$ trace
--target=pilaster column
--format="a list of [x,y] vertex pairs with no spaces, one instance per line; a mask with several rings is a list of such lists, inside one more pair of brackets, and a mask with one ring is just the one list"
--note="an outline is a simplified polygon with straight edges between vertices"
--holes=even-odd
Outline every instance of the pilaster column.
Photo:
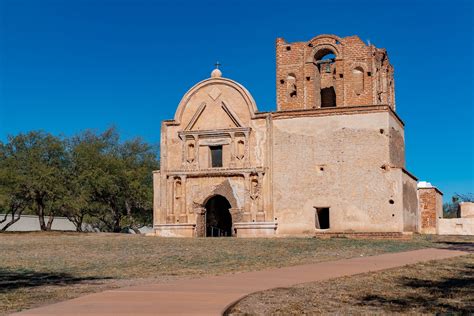
[[250,165],[249,148],[249,132],[245,132],[245,147],[244,156],[245,166],[248,168]]
[[251,207],[251,200],[250,196],[251,192],[250,187],[250,177],[249,173],[244,173],[244,206],[242,220],[244,222],[250,222],[251,220],[251,215],[250,211]]
[[231,139],[230,144],[230,166],[231,168],[235,167],[236,151],[235,134],[236,133],[233,132],[229,133]]
[[175,221],[174,208],[174,178],[172,177],[168,177],[167,182],[167,188],[168,186],[167,195],[167,202],[168,206],[167,223],[174,223]]
[[194,205],[193,210],[195,212],[196,216],[196,221],[195,236],[198,237],[206,237],[206,218],[205,220],[206,208],[201,205]]
[[181,206],[180,209],[181,210],[179,218],[179,222],[182,223],[187,223],[188,219],[187,214],[186,192],[186,179],[187,179],[186,175],[182,175],[181,178],[181,191],[182,191],[180,199]]
[[263,173],[259,171],[258,176],[258,191],[257,206],[257,210],[256,221],[259,222],[264,222],[265,220],[265,216],[263,204],[264,199],[263,188]]

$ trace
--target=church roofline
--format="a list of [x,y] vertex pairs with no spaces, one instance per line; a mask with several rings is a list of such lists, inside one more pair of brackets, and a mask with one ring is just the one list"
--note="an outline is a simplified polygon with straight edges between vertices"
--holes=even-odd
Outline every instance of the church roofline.
[[182,115],[184,111],[186,105],[194,94],[199,90],[208,85],[215,84],[215,83],[227,85],[233,88],[238,91],[246,102],[252,119],[258,111],[255,101],[250,93],[244,86],[237,82],[233,80],[227,78],[219,77],[211,77],[213,78],[208,78],[199,82],[192,87],[186,92],[181,100],[175,113],[174,119],[172,121],[168,121],[172,125],[176,124],[180,124]]

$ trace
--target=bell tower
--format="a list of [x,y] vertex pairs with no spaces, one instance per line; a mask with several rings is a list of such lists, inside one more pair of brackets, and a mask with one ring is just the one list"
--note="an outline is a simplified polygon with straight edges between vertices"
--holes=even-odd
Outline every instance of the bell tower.
[[341,38],[334,35],[319,35],[307,42],[301,42],[287,43],[283,38],[278,38],[276,42],[276,77],[277,111],[359,106],[376,105],[388,105],[395,111],[393,68],[390,63],[385,49],[379,49],[372,45],[367,45],[357,36]]

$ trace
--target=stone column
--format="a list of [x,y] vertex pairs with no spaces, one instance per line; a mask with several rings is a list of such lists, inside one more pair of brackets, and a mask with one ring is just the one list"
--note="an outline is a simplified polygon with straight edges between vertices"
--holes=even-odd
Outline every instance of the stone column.
[[199,150],[200,150],[199,140],[199,136],[197,135],[195,138],[195,159],[196,169],[201,169],[200,164],[200,159],[199,161],[200,154]]
[[182,175],[184,176],[181,176],[181,194],[180,201],[181,205],[180,209],[179,222],[182,223],[187,223],[188,221],[187,212],[186,193],[186,179],[187,179],[186,175]]
[[250,153],[249,143],[250,137],[249,132],[245,132],[245,146],[244,155],[245,167],[248,168],[250,167],[250,156],[249,151]]
[[235,167],[236,151],[235,134],[236,133],[232,132],[230,134],[231,141],[230,142],[230,156],[231,154],[230,161],[230,168],[234,168]]
[[187,161],[187,141],[186,136],[181,137],[183,138],[180,137],[182,147],[181,150],[182,164],[181,168],[185,168],[187,164],[186,159]]
[[171,175],[167,180],[167,188],[168,186],[167,193],[167,202],[168,206],[167,211],[168,209],[167,219],[167,223],[173,223],[175,222],[174,209],[174,179]]
[[265,220],[265,215],[263,205],[263,173],[259,171],[258,176],[258,189],[257,206],[257,210],[256,221],[259,222],[264,222]]
[[201,205],[195,205],[194,207],[194,211],[196,215],[196,221],[195,236],[198,237],[206,237],[206,218],[205,220],[206,208]]
[[[230,208],[229,211],[231,215],[232,219],[232,225],[237,222],[242,222],[243,215],[242,212],[242,208]],[[232,226],[232,236],[236,236],[234,228]]]
[[251,195],[250,188],[250,178],[249,173],[244,173],[244,206],[242,220],[244,222],[250,222],[251,220],[251,215],[250,211],[251,205],[250,206],[251,202],[250,193]]

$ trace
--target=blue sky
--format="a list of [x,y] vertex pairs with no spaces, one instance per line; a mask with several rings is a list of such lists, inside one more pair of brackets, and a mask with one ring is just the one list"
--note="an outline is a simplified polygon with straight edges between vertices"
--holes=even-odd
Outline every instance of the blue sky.
[[195,83],[208,77],[216,60],[221,62],[224,76],[240,82],[253,94],[260,111],[275,110],[275,39],[280,36],[289,41],[306,41],[319,34],[328,33],[343,36],[356,35],[380,48],[386,48],[395,70],[397,112],[406,124],[407,168],[421,180],[430,181],[444,192],[446,201],[455,192],[461,193],[474,192],[473,27],[473,4],[469,1],[267,1],[204,1],[100,0],[0,0],[0,140],[5,140],[7,135],[39,129],[56,134],[71,135],[87,128],[102,130],[114,124],[125,139],[139,136],[152,143],[159,143],[160,120],[172,118],[181,96]]

